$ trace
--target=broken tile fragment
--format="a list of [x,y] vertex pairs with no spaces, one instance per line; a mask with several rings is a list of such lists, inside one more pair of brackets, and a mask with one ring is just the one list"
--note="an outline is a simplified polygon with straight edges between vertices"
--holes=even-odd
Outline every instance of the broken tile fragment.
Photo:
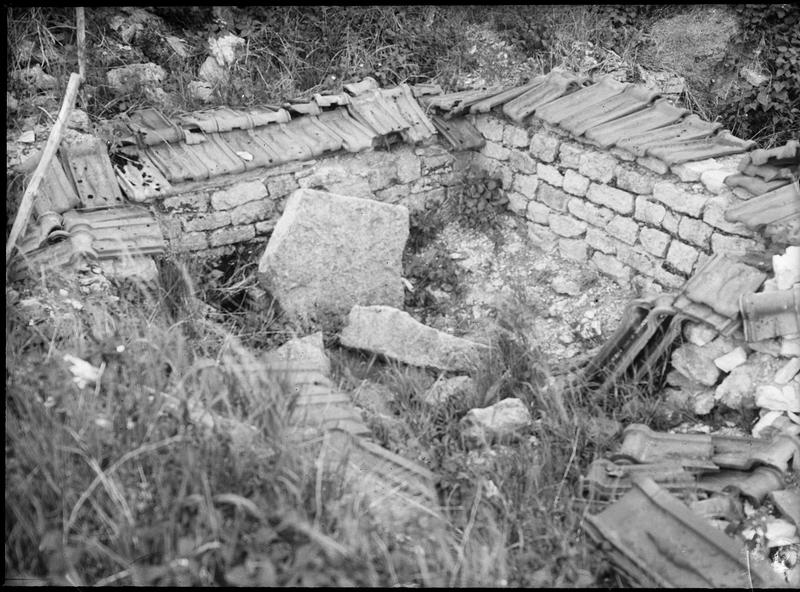
[[779,369],[774,378],[774,382],[779,385],[786,384],[800,372],[800,357],[794,357],[788,361]]
[[728,353],[715,359],[714,360],[714,364],[722,371],[726,373],[730,372],[735,368],[746,362],[747,358],[747,354],[743,347],[739,346]]

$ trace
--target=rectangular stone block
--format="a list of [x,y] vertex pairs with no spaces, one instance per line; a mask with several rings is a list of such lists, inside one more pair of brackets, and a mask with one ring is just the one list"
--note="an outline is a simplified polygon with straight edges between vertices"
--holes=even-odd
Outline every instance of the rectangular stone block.
[[702,193],[687,190],[667,181],[662,181],[655,184],[653,188],[653,197],[658,201],[664,204],[673,211],[691,216],[696,218],[700,216],[708,198]]
[[378,191],[398,182],[396,165],[392,162],[388,162],[379,165],[375,165],[367,171],[367,181],[369,186],[372,191]]
[[608,152],[620,160],[628,162],[635,162],[637,157],[633,154],[623,149],[616,147],[611,147]]
[[537,168],[537,174],[539,178],[555,187],[561,187],[563,182],[563,177],[557,168],[554,166],[542,163],[538,163]]
[[525,195],[515,191],[511,191],[506,194],[509,201],[508,206],[509,210],[519,215],[525,215],[530,201],[532,201]]
[[626,191],[595,183],[592,183],[587,192],[587,198],[593,202],[610,208],[624,215],[629,215],[633,213],[634,209],[634,196]]
[[529,147],[529,151],[533,156],[539,160],[547,163],[551,163],[555,160],[559,150],[560,143],[560,139],[555,137],[550,136],[545,133],[537,132],[531,138]]
[[585,242],[579,239],[558,238],[558,244],[559,254],[566,259],[582,262],[588,260],[588,248]]
[[748,250],[755,250],[764,247],[754,240],[741,237],[729,236],[718,232],[714,232],[711,237],[711,249],[713,253],[720,253],[741,254]]
[[537,195],[537,200],[545,204],[552,209],[562,212],[566,211],[567,202],[570,200],[570,196],[561,190],[551,186],[546,183],[541,183]]
[[299,188],[298,182],[293,174],[285,174],[283,175],[271,176],[267,178],[265,182],[270,196],[275,198],[284,196]]
[[661,225],[667,210],[661,205],[652,201],[645,197],[641,196],[637,196],[635,200],[635,206],[634,219],[648,223],[657,226]]
[[421,177],[421,165],[420,160],[409,147],[403,145],[402,149],[393,151],[392,155],[392,159],[396,168],[397,174],[397,178],[400,183],[411,183]]
[[524,152],[517,150],[512,150],[511,149],[508,162],[514,173],[531,174],[536,174],[537,161]]
[[195,251],[204,249],[208,247],[208,243],[206,233],[202,232],[184,232],[180,237],[173,241],[170,241],[170,246],[177,251],[182,252]]
[[574,216],[589,223],[599,227],[604,227],[612,220],[615,215],[613,211],[601,206],[597,206],[583,199],[575,197],[569,200],[567,207],[568,211]]
[[639,172],[629,165],[618,165],[615,170],[616,178],[616,186],[621,189],[642,195],[647,195],[652,194],[654,184],[656,183],[656,177],[652,175]]
[[262,200],[250,202],[237,207],[230,211],[230,218],[231,224],[235,226],[247,224],[252,222],[264,220],[274,216],[275,212],[274,204],[266,198]]
[[527,232],[529,241],[534,245],[546,252],[551,253],[556,249],[558,237],[546,226],[532,222],[529,222],[527,226]]
[[609,235],[618,239],[630,245],[635,244],[639,229],[639,226],[631,219],[624,216],[617,215],[606,227],[606,231]]
[[652,228],[645,227],[640,230],[639,237],[639,241],[643,249],[656,257],[663,258],[665,254],[671,238],[668,234]]
[[661,262],[654,257],[635,248],[619,243],[617,251],[617,258],[622,262],[629,266],[641,274],[651,277],[655,277],[661,268]]
[[219,229],[209,233],[208,239],[210,248],[247,241],[255,238],[255,227],[252,225],[245,225]]
[[691,246],[678,240],[672,240],[667,253],[666,261],[677,270],[686,274],[690,274],[699,255],[699,251]]
[[670,171],[674,174],[679,177],[682,182],[698,182],[702,173],[708,170],[718,169],[721,165],[713,158],[704,160],[688,162],[670,166]]
[[682,216],[679,221],[678,230],[678,236],[682,239],[701,248],[707,248],[709,243],[709,239],[713,231],[712,227],[700,221],[690,217]]
[[616,251],[616,242],[607,235],[600,229],[589,227],[587,230],[584,240],[591,248],[601,251],[606,254],[614,254]]
[[210,199],[208,194],[204,192],[181,194],[165,198],[160,202],[167,211],[195,212],[199,213],[207,211],[210,203]]
[[668,210],[667,210],[660,226],[666,231],[673,235],[677,235],[678,230],[679,216]]
[[527,209],[525,213],[526,218],[538,224],[545,225],[549,225],[549,216],[553,211],[545,205],[536,201],[532,200],[527,205]]
[[568,193],[578,196],[585,196],[591,181],[586,177],[578,173],[571,169],[567,169],[564,174],[562,188]]
[[448,167],[454,162],[454,156],[449,152],[444,150],[440,153],[424,154],[420,156],[420,161],[423,174],[428,175],[435,171]]
[[485,145],[481,148],[481,153],[488,157],[501,161],[509,160],[508,159],[510,155],[510,150],[502,145],[491,141],[486,141]]
[[485,114],[479,114],[475,116],[475,126],[484,137],[488,141],[499,143],[503,141],[504,127],[504,122],[493,115]]
[[576,238],[582,236],[586,231],[587,227],[586,223],[580,220],[568,216],[552,213],[549,218],[549,225],[551,230],[556,234],[562,237],[569,238]]
[[211,230],[229,225],[231,221],[230,213],[226,211],[218,211],[199,215],[188,219],[184,219],[183,224],[184,231],[191,232],[204,231]]
[[582,153],[579,162],[579,173],[593,180],[604,184],[608,183],[613,179],[617,161],[613,156],[607,153],[592,151]]
[[231,209],[248,202],[263,199],[268,197],[268,191],[263,182],[259,180],[252,180],[237,183],[225,189],[214,192],[211,196],[211,204],[214,209],[219,210],[224,210]]
[[631,275],[631,269],[614,257],[600,252],[595,252],[592,256],[591,260],[600,272],[617,280],[624,282],[629,282]]
[[529,146],[530,140],[527,132],[525,129],[512,124],[506,124],[503,130],[502,143],[508,147],[516,148],[520,148]]
[[512,189],[531,199],[536,195],[536,191],[539,184],[538,178],[534,175],[515,174],[512,184]]
[[183,232],[182,224],[179,218],[172,216],[158,216],[157,219],[160,229],[166,240],[170,241],[179,238]]
[[561,143],[559,153],[559,159],[562,166],[574,169],[578,169],[580,162],[580,158],[586,148],[574,142],[565,142],[567,141]]

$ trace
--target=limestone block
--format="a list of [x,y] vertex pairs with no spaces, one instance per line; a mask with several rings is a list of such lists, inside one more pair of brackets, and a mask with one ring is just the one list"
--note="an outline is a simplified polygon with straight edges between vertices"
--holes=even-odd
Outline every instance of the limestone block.
[[699,254],[697,249],[678,240],[673,240],[669,246],[666,261],[678,270],[687,274],[691,273]]
[[569,238],[573,238],[581,236],[586,232],[587,226],[585,222],[576,219],[569,216],[555,214],[551,214],[549,218],[549,225],[551,230],[556,234],[562,237]]
[[711,342],[717,335],[718,331],[712,327],[704,323],[687,322],[684,326],[683,331],[684,338],[689,342],[701,347]]
[[249,202],[230,210],[230,219],[232,225],[241,225],[264,220],[273,216],[275,212],[273,203],[267,199]]
[[711,237],[711,249],[713,253],[717,253],[744,254],[748,249],[753,250],[760,248],[760,244],[754,240],[740,237],[730,236],[718,232],[714,232]]
[[248,202],[268,198],[268,191],[264,184],[258,180],[240,182],[228,188],[217,191],[211,195],[211,204],[214,209],[219,210],[228,210]]
[[709,243],[709,239],[713,231],[712,227],[700,221],[683,215],[680,219],[678,227],[678,236],[682,239],[690,243],[703,248],[707,248]]
[[572,142],[562,142],[560,146],[559,155],[560,163],[562,166],[574,169],[578,169],[580,163],[580,159],[585,149],[579,144]]
[[613,179],[617,161],[613,156],[607,153],[591,151],[582,153],[579,162],[579,173],[599,183],[605,184],[610,182]]
[[518,150],[511,150],[509,156],[509,164],[514,171],[515,172],[531,175],[536,173],[537,161],[525,153]]
[[732,171],[716,169],[705,171],[701,174],[700,179],[701,182],[707,190],[717,195],[728,189],[724,182],[725,178],[732,174]]
[[523,401],[517,398],[506,398],[491,406],[481,409],[472,409],[461,419],[462,435],[471,448],[488,445],[493,442],[504,441],[518,437],[532,422],[531,414]]
[[567,202],[572,198],[568,194],[557,188],[551,186],[546,183],[542,183],[538,189],[537,200],[545,204],[549,207],[560,212],[565,212],[567,208]]
[[610,208],[624,215],[631,215],[634,211],[634,197],[631,193],[604,185],[592,183],[587,192],[587,198],[593,202]]
[[664,204],[672,210],[676,212],[689,215],[696,218],[700,216],[705,205],[707,198],[701,193],[697,193],[691,192],[677,186],[673,183],[666,181],[662,181],[655,184],[653,188],[653,197],[658,201]]
[[567,169],[564,173],[562,187],[568,193],[578,196],[585,196],[591,181],[586,177],[578,173],[571,169]]
[[722,371],[726,373],[730,372],[735,368],[746,362],[747,358],[747,353],[743,347],[740,346],[727,353],[714,359],[714,364]]
[[549,165],[542,163],[538,163],[537,168],[537,174],[539,178],[555,187],[561,187],[563,182],[563,177],[559,171],[555,166]]
[[781,385],[761,385],[756,388],[756,406],[760,408],[775,411],[786,411],[794,413],[800,413],[800,383],[793,381],[792,383]]
[[408,313],[389,306],[364,306],[354,305],[350,311],[340,337],[341,344],[348,347],[370,351],[411,365],[450,371],[465,371],[472,370],[487,347],[479,343],[451,335],[424,325],[411,317]]
[[606,228],[608,234],[630,245],[635,244],[639,229],[639,226],[630,218],[624,216],[616,215]]
[[266,186],[270,195],[274,198],[282,197],[297,189],[299,185],[294,175],[292,174],[285,174],[272,177],[268,177],[266,180]]
[[525,195],[515,191],[507,193],[508,203],[508,208],[513,212],[519,215],[525,215],[529,204],[529,198]]
[[255,229],[253,225],[246,225],[244,226],[238,226],[222,228],[213,231],[209,233],[208,239],[210,248],[252,240],[255,236]]
[[613,278],[626,282],[630,280],[631,273],[631,269],[614,257],[600,252],[595,252],[592,256],[592,260],[600,272]]
[[527,132],[525,129],[512,124],[507,124],[503,131],[502,141],[507,147],[520,148],[529,146],[530,140]]
[[780,385],[788,383],[791,380],[800,372],[800,357],[793,357],[788,360],[776,373],[773,379],[773,383]]
[[757,353],[751,355],[745,363],[733,369],[717,387],[715,391],[715,398],[721,403],[731,408],[735,409],[740,407],[755,408],[755,388],[762,384],[769,383],[781,365],[780,360],[765,354]]
[[717,381],[720,375],[720,369],[715,365],[713,360],[704,355],[703,349],[693,344],[684,344],[674,350],[671,357],[671,361],[673,368],[691,380],[706,386],[713,386]]
[[514,177],[512,188],[528,198],[532,198],[536,195],[536,191],[539,183],[538,177],[532,175],[516,174]]
[[640,173],[630,166],[622,165],[618,165],[615,170],[616,182],[616,186],[621,189],[642,195],[647,195],[652,194],[653,187],[656,182],[656,177],[652,175]]
[[166,198],[161,201],[162,204],[167,211],[194,212],[200,213],[208,211],[210,200],[208,195],[203,192],[194,193],[182,194]]
[[741,223],[736,223],[728,222],[724,217],[725,211],[734,205],[728,195],[723,194],[709,199],[703,213],[703,222],[723,231],[730,234],[734,234],[739,236],[750,237],[754,236],[754,232]]
[[314,375],[330,376],[331,366],[330,360],[324,350],[323,333],[320,331],[301,338],[293,338],[278,348],[268,352],[264,356],[264,363],[270,371],[274,372],[283,380],[287,381],[290,387],[313,381]]
[[221,212],[214,212],[201,214],[190,219],[184,220],[183,225],[185,231],[190,232],[205,231],[219,228],[231,224],[230,212]]
[[530,242],[542,250],[549,253],[554,251],[557,246],[557,242],[558,238],[547,226],[533,222],[529,222],[527,225],[527,235]]
[[657,226],[661,225],[666,213],[666,209],[661,205],[652,201],[645,197],[641,196],[637,196],[635,200],[635,204],[634,219],[641,221]]
[[170,246],[178,252],[184,252],[202,250],[208,248],[208,240],[205,232],[185,232],[178,239],[170,242]]
[[588,249],[586,244],[584,241],[575,239],[560,238],[558,241],[559,254],[564,258],[580,262],[586,261],[588,258]]
[[409,214],[407,208],[369,200],[308,189],[299,189],[289,198],[282,216],[278,221],[259,264],[259,275],[264,287],[272,293],[287,312],[301,316],[330,313],[345,314],[355,305],[384,304],[402,306],[404,295],[401,259],[409,231]]
[[640,243],[646,251],[659,258],[664,257],[668,246],[671,239],[669,235],[661,231],[646,227],[641,229],[639,236]]
[[537,132],[531,138],[529,148],[529,152],[538,160],[548,163],[552,163],[556,158],[560,144],[560,140],[545,133]]
[[569,200],[567,204],[567,210],[574,216],[596,226],[604,227],[612,220],[615,215],[613,211],[601,206],[597,206],[585,200],[576,197]]
[[509,149],[500,144],[490,141],[486,141],[484,146],[482,147],[481,152],[483,154],[487,157],[502,161],[508,160],[511,153]]
[[596,249],[606,254],[614,254],[616,251],[616,242],[601,230],[590,227],[587,230],[584,240],[591,248]]
[[549,224],[549,216],[553,211],[543,204],[532,200],[527,204],[527,208],[525,214],[526,218],[536,223],[545,225]]
[[682,182],[696,182],[700,180],[702,173],[712,170],[719,169],[721,165],[716,159],[711,158],[706,160],[696,161],[692,161],[671,166],[670,171],[674,174],[679,177]]
[[504,122],[493,115],[484,114],[480,114],[475,117],[475,126],[484,137],[488,141],[499,143],[503,141],[504,129]]

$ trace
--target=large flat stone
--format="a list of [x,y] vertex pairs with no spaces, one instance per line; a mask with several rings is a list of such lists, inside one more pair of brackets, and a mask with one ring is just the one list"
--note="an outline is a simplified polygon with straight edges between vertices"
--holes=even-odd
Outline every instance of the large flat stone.
[[453,336],[422,324],[411,317],[408,313],[389,306],[356,306],[352,308],[347,318],[347,322],[340,335],[341,344],[348,347],[370,351],[415,366],[435,368],[440,370],[465,371],[473,368],[481,351],[485,346],[469,340]]
[[355,305],[382,305],[401,306],[404,298],[401,257],[409,232],[409,215],[406,207],[303,188],[294,192],[288,200],[283,214],[277,223],[259,263],[259,280],[289,314],[303,317],[327,315],[344,315]]

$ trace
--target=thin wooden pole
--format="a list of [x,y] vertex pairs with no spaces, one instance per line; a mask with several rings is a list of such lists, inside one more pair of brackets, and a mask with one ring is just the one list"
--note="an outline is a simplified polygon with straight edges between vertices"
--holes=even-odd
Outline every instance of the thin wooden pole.
[[6,245],[6,266],[9,263],[18,239],[27,226],[33,207],[34,199],[38,193],[39,187],[60,144],[65,129],[73,109],[81,80],[81,76],[77,73],[72,73],[70,77],[59,115],[51,131],[39,162],[23,195]]
[[76,7],[77,44],[79,73],[82,81],[86,81],[86,64],[85,41],[85,13],[83,7]]

